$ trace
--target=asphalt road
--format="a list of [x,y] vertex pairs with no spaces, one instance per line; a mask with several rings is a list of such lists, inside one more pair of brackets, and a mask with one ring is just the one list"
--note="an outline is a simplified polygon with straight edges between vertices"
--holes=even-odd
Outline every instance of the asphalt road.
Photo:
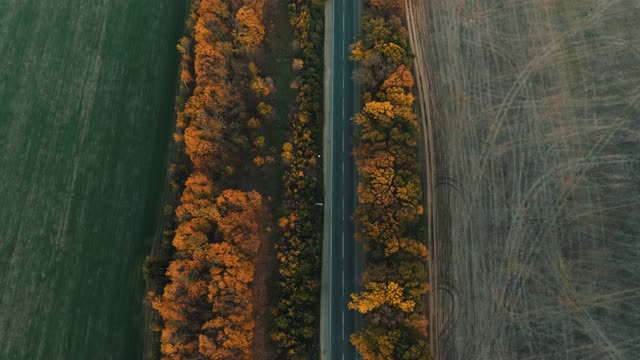
[[322,309],[321,334],[321,359],[357,359],[356,351],[349,341],[349,337],[358,327],[361,320],[355,313],[347,308],[351,294],[358,291],[359,278],[362,268],[362,252],[360,244],[355,242],[352,216],[356,202],[356,190],[357,180],[353,155],[353,128],[351,118],[359,110],[359,88],[352,76],[355,64],[349,61],[349,47],[358,33],[361,5],[359,1],[339,0],[331,0],[327,5],[326,21],[325,80],[325,110],[326,116],[325,139],[325,224],[323,256]]

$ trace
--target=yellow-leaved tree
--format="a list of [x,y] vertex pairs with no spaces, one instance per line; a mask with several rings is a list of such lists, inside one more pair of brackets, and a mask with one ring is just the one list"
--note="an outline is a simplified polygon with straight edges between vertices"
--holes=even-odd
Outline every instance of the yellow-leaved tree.
[[265,34],[265,28],[255,11],[255,10],[247,6],[243,6],[238,11],[236,15],[236,23],[235,38],[238,43],[238,48],[242,51],[249,51],[253,49],[263,41]]
[[351,294],[353,301],[348,304],[349,309],[354,309],[364,314],[386,304],[397,308],[404,312],[412,312],[416,303],[412,300],[406,300],[403,295],[403,288],[398,284],[394,282],[381,283],[377,282],[370,282],[365,285],[366,290],[361,295]]

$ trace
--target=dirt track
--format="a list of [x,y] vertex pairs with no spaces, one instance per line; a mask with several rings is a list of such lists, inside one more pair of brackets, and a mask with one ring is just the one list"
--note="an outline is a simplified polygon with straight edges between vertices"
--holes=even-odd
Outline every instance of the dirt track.
[[269,211],[269,207],[263,205],[259,218],[261,223],[260,228],[268,230],[261,235],[260,247],[256,259],[254,279],[252,287],[254,308],[253,315],[256,324],[253,345],[253,354],[256,359],[269,360],[274,358],[275,351],[272,347],[269,334],[270,308],[268,301],[269,297],[269,289],[268,284],[276,266],[273,242],[273,235],[269,229],[269,225],[274,223]]
[[635,359],[640,345],[640,238],[640,187],[637,180],[640,160],[640,69],[637,65],[640,58],[640,7],[634,1],[484,0],[406,0],[421,102],[427,190],[432,258],[431,332],[433,349],[439,359]]

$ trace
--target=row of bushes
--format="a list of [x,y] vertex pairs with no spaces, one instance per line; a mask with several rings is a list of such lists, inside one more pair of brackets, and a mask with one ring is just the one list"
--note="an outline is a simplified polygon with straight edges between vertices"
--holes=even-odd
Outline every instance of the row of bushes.
[[282,157],[286,164],[285,170],[282,203],[283,216],[278,220],[282,235],[276,246],[278,263],[278,301],[273,311],[275,331],[271,334],[278,348],[278,359],[315,359],[319,356],[318,319],[319,307],[322,207],[314,204],[322,201],[322,169],[318,156],[321,152],[323,51],[323,16],[322,5],[310,0],[292,0],[289,5],[290,20],[299,49],[293,64],[300,74],[297,84],[296,108],[291,115],[291,138],[283,146]]
[[352,59],[360,64],[356,76],[364,88],[362,111],[354,117],[357,128],[356,164],[360,179],[358,185],[358,204],[354,217],[358,228],[356,237],[363,242],[366,256],[365,269],[361,279],[365,289],[359,294],[353,294],[349,307],[363,314],[364,327],[351,336],[351,341],[366,360],[409,359],[429,359],[424,299],[428,289],[426,263],[428,258],[427,247],[416,238],[423,212],[421,186],[417,164],[417,118],[414,112],[413,77],[410,70],[412,58],[407,31],[402,22],[403,9],[401,0],[368,0],[365,12],[361,37],[352,47]]
[[271,88],[268,81],[260,77],[260,70],[255,64],[255,54],[263,43],[265,32],[263,21],[263,0],[194,0],[187,26],[190,36],[181,39],[178,49],[182,54],[180,95],[189,94],[186,103],[177,101],[177,128],[174,139],[188,157],[188,166],[183,166],[185,183],[175,215],[175,232],[166,234],[172,237],[173,252],[163,281],[154,281],[148,298],[163,320],[156,330],[161,331],[161,351],[165,359],[253,359],[252,346],[254,331],[252,282],[254,275],[256,257],[264,231],[263,220],[264,206],[261,194],[247,189],[246,179],[272,157],[264,149],[264,140],[260,134],[264,123],[271,115],[271,106],[268,101]]

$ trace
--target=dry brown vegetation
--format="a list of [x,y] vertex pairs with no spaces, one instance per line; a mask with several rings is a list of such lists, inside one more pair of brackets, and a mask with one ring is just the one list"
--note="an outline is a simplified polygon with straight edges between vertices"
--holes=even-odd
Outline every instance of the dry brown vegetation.
[[436,260],[432,319],[435,356],[442,359],[635,359],[640,345],[640,318],[636,310],[640,305],[640,279],[638,269],[640,218],[636,209],[640,196],[637,179],[639,158],[638,137],[638,50],[639,12],[634,1],[514,1],[466,0],[462,2],[407,0],[414,45],[426,125],[434,142],[434,180],[431,187],[438,206],[433,225],[435,245],[432,256]]

